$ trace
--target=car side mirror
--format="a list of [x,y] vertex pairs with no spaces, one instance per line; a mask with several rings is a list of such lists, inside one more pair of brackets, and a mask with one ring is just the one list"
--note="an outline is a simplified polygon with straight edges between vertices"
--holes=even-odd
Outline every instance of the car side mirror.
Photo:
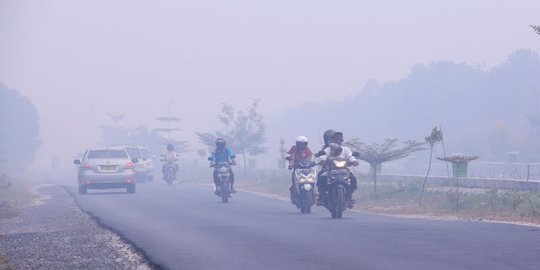
[[81,161],[77,159],[78,160],[74,160],[73,163],[77,165],[80,165],[81,163]]
[[139,161],[137,158],[133,158],[132,161],[134,163],[138,163]]
[[213,158],[212,157],[208,157],[207,160],[209,161],[213,161]]

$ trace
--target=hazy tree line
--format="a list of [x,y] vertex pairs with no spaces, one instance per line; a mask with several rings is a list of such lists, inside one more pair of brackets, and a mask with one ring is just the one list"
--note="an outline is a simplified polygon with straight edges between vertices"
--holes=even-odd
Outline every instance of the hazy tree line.
[[[221,112],[217,116],[222,125],[221,127],[216,127],[216,132],[208,132],[204,133],[196,132],[200,143],[208,149],[198,149],[197,152],[199,156],[207,156],[215,147],[215,140],[218,138],[224,138],[227,142],[228,147],[241,156],[244,166],[247,167],[247,157],[265,153],[267,150],[264,144],[266,140],[265,127],[262,116],[257,111],[259,102],[257,99],[246,112],[239,110],[235,110],[232,105],[224,103]],[[181,129],[170,125],[179,121],[179,118],[170,116],[156,117],[157,120],[165,123],[166,127],[158,127],[150,129],[142,125],[134,128],[121,126],[120,123],[123,118],[123,114],[117,116],[110,115],[112,123],[106,124],[101,126],[102,133],[100,143],[106,145],[120,145],[124,144],[143,145],[147,145],[153,153],[157,154],[163,152],[166,144],[170,143],[175,146],[175,151],[180,153],[194,150],[189,142],[177,139],[177,137],[170,134]]]
[[39,134],[40,127],[39,118],[36,108],[29,99],[23,96],[15,90],[8,89],[6,85],[0,83],[0,172],[12,173],[32,164],[34,156],[40,145]]
[[280,116],[273,118],[270,127],[284,133],[287,137],[294,138],[299,132],[318,137],[325,128],[339,129],[345,133],[346,139],[357,138],[363,142],[374,142],[383,141],[388,138],[412,139],[421,140],[433,126],[443,126],[449,152],[473,153],[482,156],[483,160],[503,160],[507,151],[518,151],[520,161],[539,161],[540,149],[540,58],[537,53],[527,50],[519,50],[510,56],[507,61],[493,68],[488,69],[480,65],[472,65],[448,61],[414,66],[408,76],[400,80],[384,82],[370,81],[361,91],[340,101],[334,101],[315,104],[307,104],[284,111]]

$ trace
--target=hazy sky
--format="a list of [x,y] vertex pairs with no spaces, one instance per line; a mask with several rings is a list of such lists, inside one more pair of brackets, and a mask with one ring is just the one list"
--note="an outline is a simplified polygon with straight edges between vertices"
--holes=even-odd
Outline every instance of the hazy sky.
[[49,162],[52,152],[67,160],[71,154],[96,143],[99,135],[98,124],[109,123],[105,112],[127,114],[125,125],[144,124],[149,127],[156,127],[155,117],[165,114],[169,105],[172,113],[182,118],[182,138],[193,139],[193,131],[214,131],[221,102],[228,102],[239,107],[246,107],[253,99],[261,98],[262,113],[270,115],[284,108],[306,102],[341,99],[360,90],[369,79],[395,80],[406,76],[413,64],[444,60],[483,65],[488,68],[504,61],[511,53],[520,47],[540,51],[540,39],[527,25],[540,23],[540,0],[516,1],[471,0],[437,1],[314,1],[253,1],[44,1],[0,0],[0,81],[27,96],[35,103],[41,117],[43,146],[39,156]]

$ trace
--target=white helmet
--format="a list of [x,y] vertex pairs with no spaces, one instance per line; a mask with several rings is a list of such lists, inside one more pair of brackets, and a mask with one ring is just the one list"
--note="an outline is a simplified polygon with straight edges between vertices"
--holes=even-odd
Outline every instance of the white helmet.
[[296,146],[297,148],[302,150],[306,148],[308,144],[308,139],[304,136],[298,136],[296,142]]
[[300,135],[302,136],[298,136],[296,140],[296,142],[303,142],[307,143],[308,141],[307,137]]

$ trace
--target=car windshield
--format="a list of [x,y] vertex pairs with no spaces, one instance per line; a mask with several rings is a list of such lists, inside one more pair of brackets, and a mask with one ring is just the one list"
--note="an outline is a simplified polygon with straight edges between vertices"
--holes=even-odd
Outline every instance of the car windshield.
[[133,147],[126,147],[126,149],[131,158],[141,158],[141,155],[138,149]]
[[110,159],[127,159],[128,157],[126,152],[122,150],[90,150],[87,157],[89,159],[105,159],[109,158]]
[[151,157],[149,156],[151,156],[149,151],[147,149],[143,148],[141,149],[140,150],[140,151],[142,155],[142,157],[146,159],[149,158]]

